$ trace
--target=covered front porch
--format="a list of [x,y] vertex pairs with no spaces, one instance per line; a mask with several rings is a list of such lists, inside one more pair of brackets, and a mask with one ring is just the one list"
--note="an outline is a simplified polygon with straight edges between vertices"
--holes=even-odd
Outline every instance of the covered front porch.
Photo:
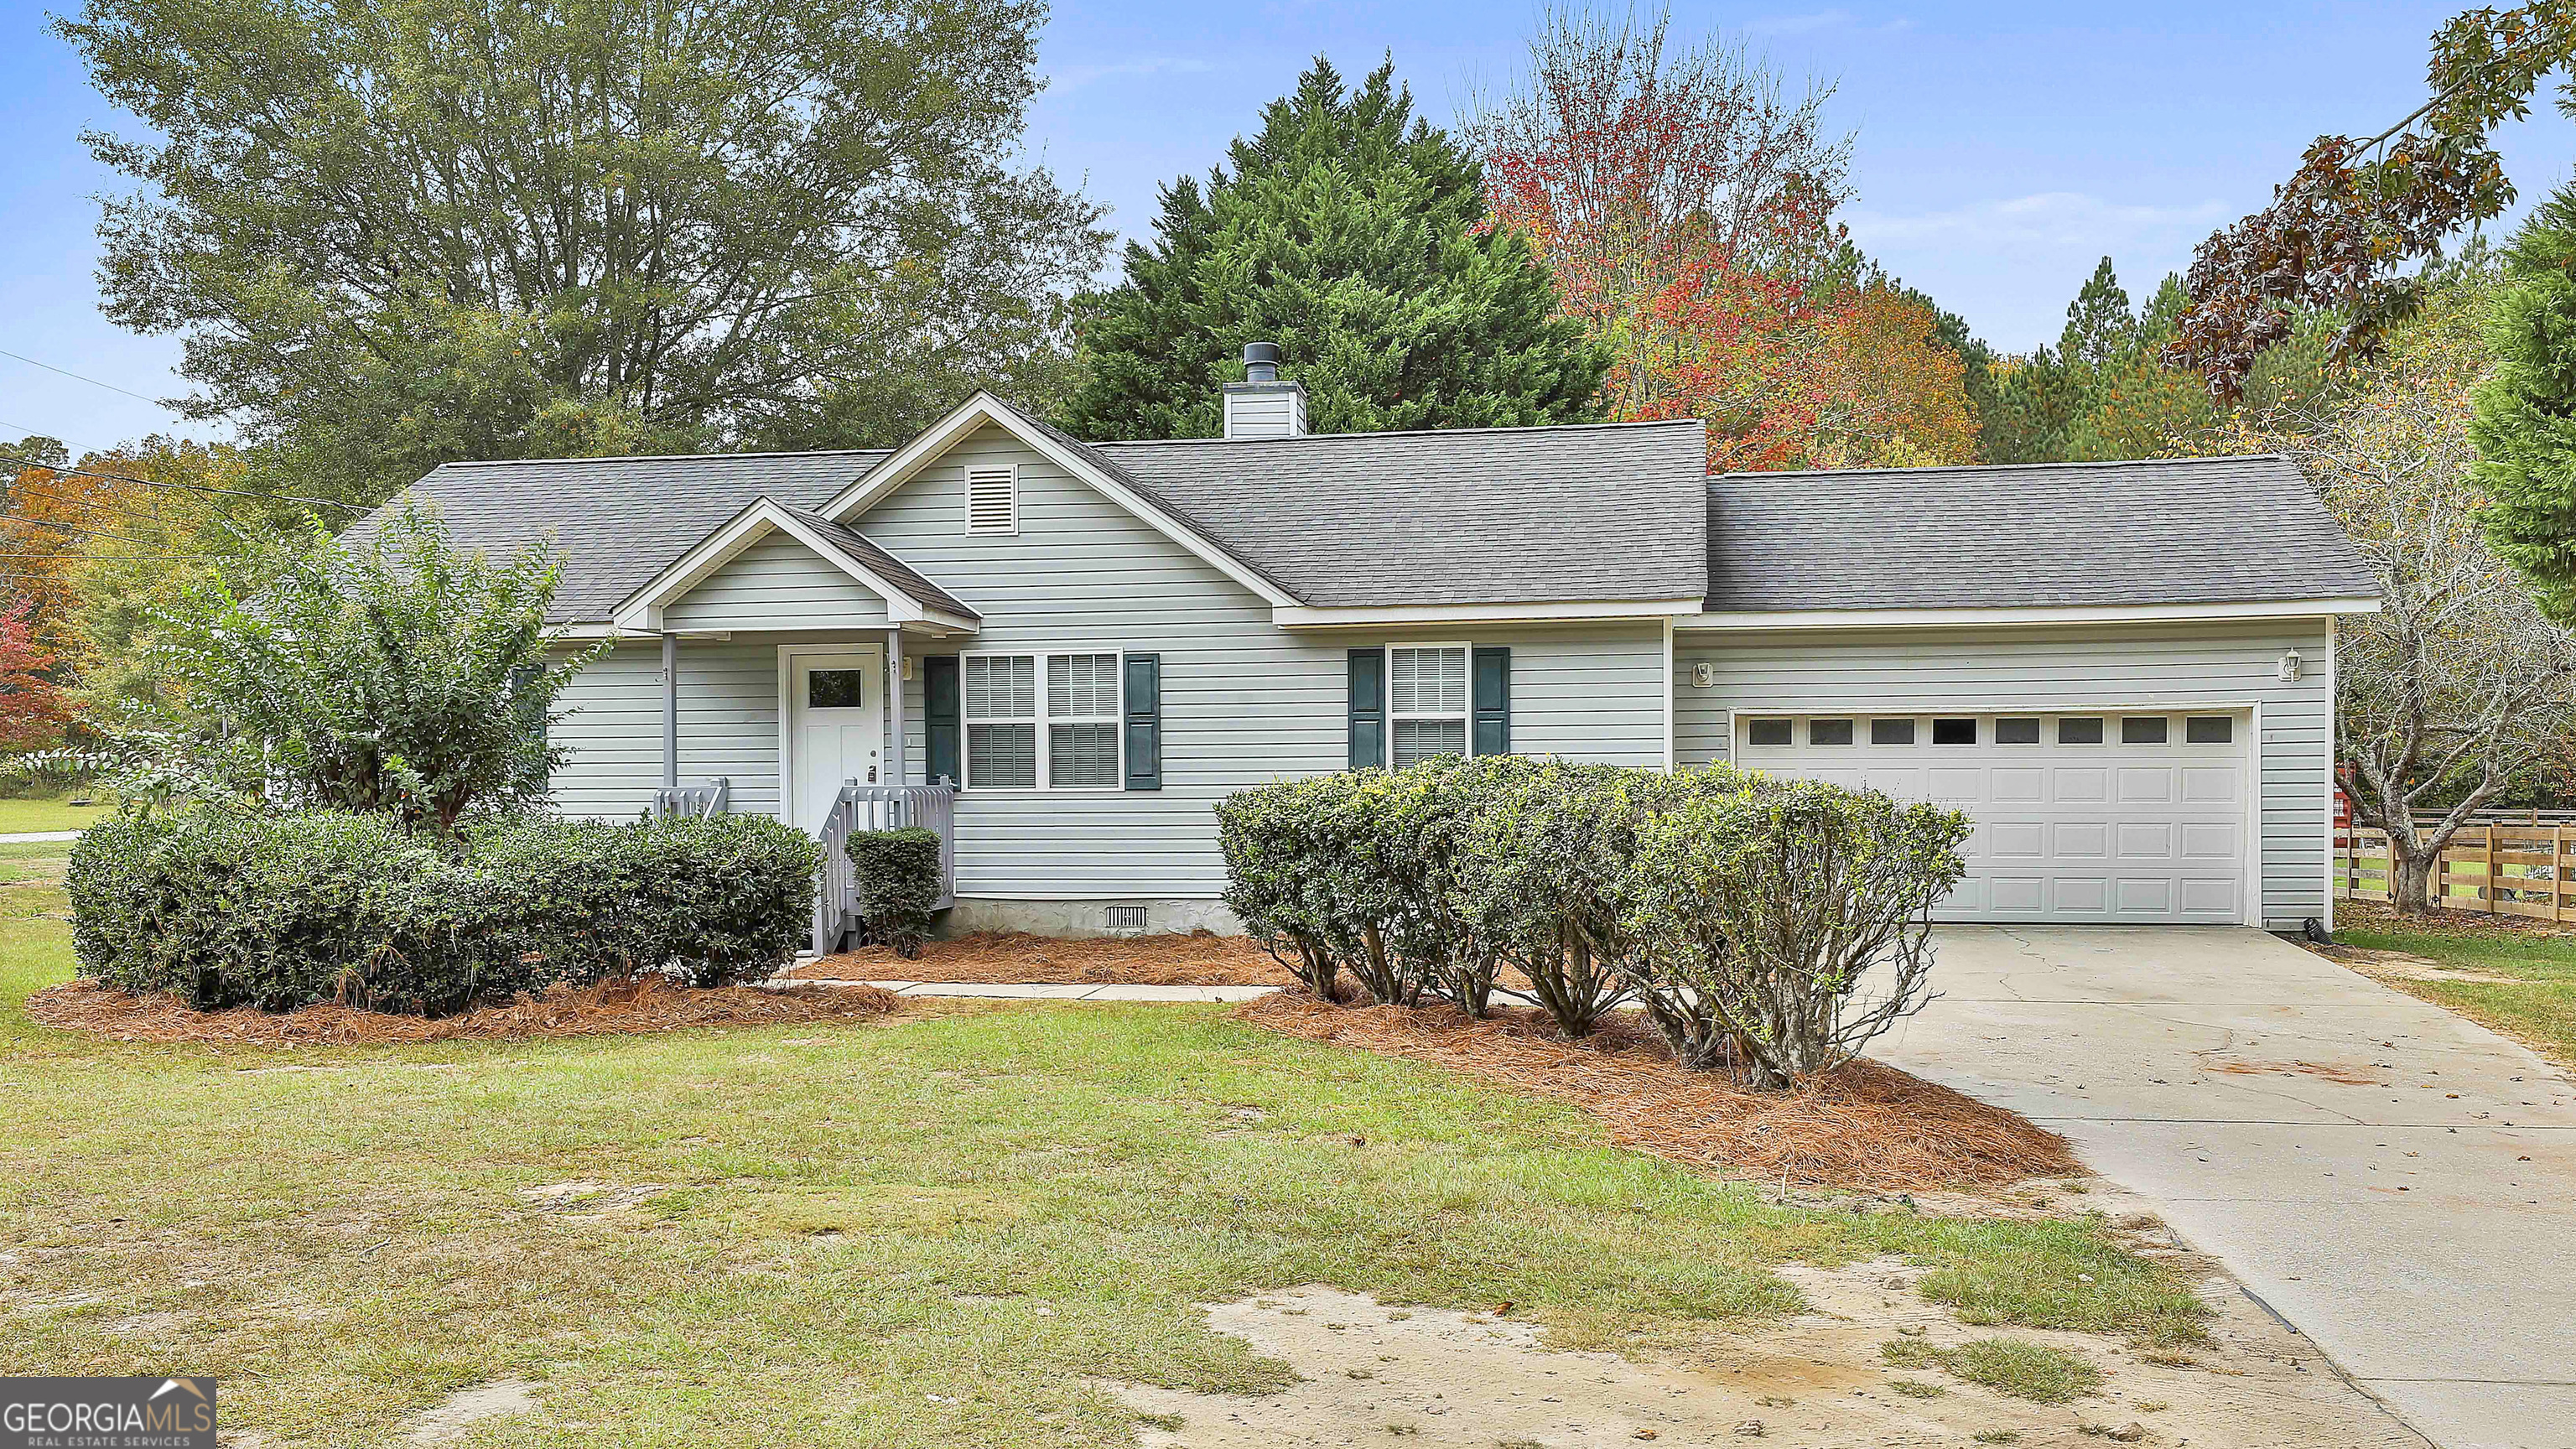
[[[954,893],[954,782],[929,773],[917,652],[924,645],[970,637],[981,627],[976,612],[845,526],[762,498],[627,599],[614,616],[619,629],[654,636],[660,652],[660,782],[652,806],[660,814],[765,810],[819,838],[826,854],[812,949],[830,951],[857,925],[845,842],[852,832],[918,826],[937,831],[943,842],[942,906]],[[756,756],[773,751],[775,780],[691,773],[692,753],[763,763]],[[767,689],[756,678],[765,662],[774,666]]]

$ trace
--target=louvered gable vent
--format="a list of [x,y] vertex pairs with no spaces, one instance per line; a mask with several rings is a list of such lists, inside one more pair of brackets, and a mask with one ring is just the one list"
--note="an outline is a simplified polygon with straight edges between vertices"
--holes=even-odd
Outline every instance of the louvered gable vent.
[[1008,534],[1017,532],[1017,465],[996,466],[969,466],[965,471],[967,499],[968,533]]

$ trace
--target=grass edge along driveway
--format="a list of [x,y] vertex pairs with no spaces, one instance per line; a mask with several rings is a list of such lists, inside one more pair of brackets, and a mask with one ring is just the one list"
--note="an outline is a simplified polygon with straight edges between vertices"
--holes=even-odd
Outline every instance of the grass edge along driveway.
[[117,1045],[38,1028],[18,1008],[27,992],[71,974],[56,861],[12,854],[17,884],[0,886],[0,1080],[17,1118],[0,1149],[0,1280],[11,1328],[0,1373],[217,1373],[227,1422],[281,1445],[396,1442],[404,1418],[463,1386],[513,1376],[538,1382],[542,1413],[483,1431],[513,1443],[1029,1445],[1133,1443],[1136,1419],[1088,1381],[1129,1380],[1207,1392],[1258,1391],[1283,1382],[1285,1368],[1206,1328],[1197,1304],[1311,1282],[1454,1308],[1512,1303],[1565,1347],[1643,1347],[1797,1307],[1772,1265],[1904,1253],[1934,1268],[1923,1289],[1973,1322],[2088,1329],[2162,1342],[2196,1337],[2199,1310],[2177,1275],[2118,1250],[2095,1223],[1941,1219],[1773,1207],[1764,1193],[1613,1147],[1575,1110],[1482,1087],[1434,1068],[1255,1032],[1209,1007],[978,1008],[910,1014],[880,1026],[794,1027],[552,1042],[282,1052]]

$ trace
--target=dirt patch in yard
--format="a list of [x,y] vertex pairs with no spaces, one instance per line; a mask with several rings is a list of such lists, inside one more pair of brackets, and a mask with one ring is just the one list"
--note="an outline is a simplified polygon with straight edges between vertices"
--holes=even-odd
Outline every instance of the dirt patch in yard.
[[2220,1279],[2210,1349],[2191,1355],[2149,1353],[2102,1336],[2012,1329],[2006,1339],[2019,1349],[2060,1353],[2099,1372],[2099,1382],[2069,1403],[2038,1403],[1933,1369],[1897,1370],[1891,1359],[1951,1354],[1997,1331],[1967,1327],[1911,1290],[1921,1271],[1892,1258],[1827,1269],[1792,1264],[1782,1272],[1806,1297],[1811,1311],[1667,1355],[1634,1358],[1547,1348],[1535,1326],[1505,1315],[1398,1306],[1317,1284],[1209,1307],[1209,1325],[1296,1369],[1300,1381],[1268,1396],[1227,1396],[1118,1383],[1101,1386],[1139,1416],[1143,1443],[1156,1449],[1266,1449],[1275,1445],[1398,1443],[1608,1448],[1650,1441],[1691,1447],[1746,1442],[1841,1449],[1856,1445],[2018,1445],[2025,1449],[2066,1449],[2099,1442],[2233,1449],[2420,1449],[2421,1441],[2341,1378],[2306,1342],[2271,1320]]
[[694,988],[650,980],[563,988],[435,1020],[324,1004],[274,1014],[247,1007],[211,1012],[195,1010],[173,996],[134,994],[85,979],[37,991],[25,1004],[29,1017],[47,1026],[82,1031],[121,1041],[261,1046],[399,1044],[456,1040],[498,1040],[645,1033],[709,1026],[765,1026],[885,1015],[902,1005],[894,994],[874,987]]
[[887,947],[871,947],[827,957],[787,973],[796,978],[918,982],[1170,985],[1294,985],[1295,978],[1249,937],[1196,933],[1072,939],[1051,938],[1021,933],[985,932],[954,939],[927,942],[919,959],[903,960]]
[[1891,1190],[1994,1186],[2086,1171],[2064,1139],[2015,1115],[1877,1062],[1859,1061],[1795,1092],[1761,1093],[1739,1089],[1721,1075],[1684,1070],[1636,1013],[1616,1013],[1594,1037],[1569,1043],[1539,1013],[1505,1008],[1478,1022],[1447,1007],[1341,1007],[1285,992],[1243,1004],[1237,1017],[1270,1030],[1449,1066],[1489,1081],[1576,1103],[1605,1122],[1613,1142],[1720,1173],[1794,1185]]

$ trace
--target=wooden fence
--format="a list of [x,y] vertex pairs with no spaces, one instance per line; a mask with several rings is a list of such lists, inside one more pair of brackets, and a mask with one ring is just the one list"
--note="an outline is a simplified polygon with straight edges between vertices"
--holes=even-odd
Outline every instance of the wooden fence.
[[[2428,884],[2429,898],[2438,908],[2494,915],[2522,916],[2561,922],[2576,917],[2576,824],[2465,826],[2443,850]],[[2390,900],[2390,852],[2385,832],[2355,827],[2338,834],[2336,893],[2340,899],[2383,901]]]

